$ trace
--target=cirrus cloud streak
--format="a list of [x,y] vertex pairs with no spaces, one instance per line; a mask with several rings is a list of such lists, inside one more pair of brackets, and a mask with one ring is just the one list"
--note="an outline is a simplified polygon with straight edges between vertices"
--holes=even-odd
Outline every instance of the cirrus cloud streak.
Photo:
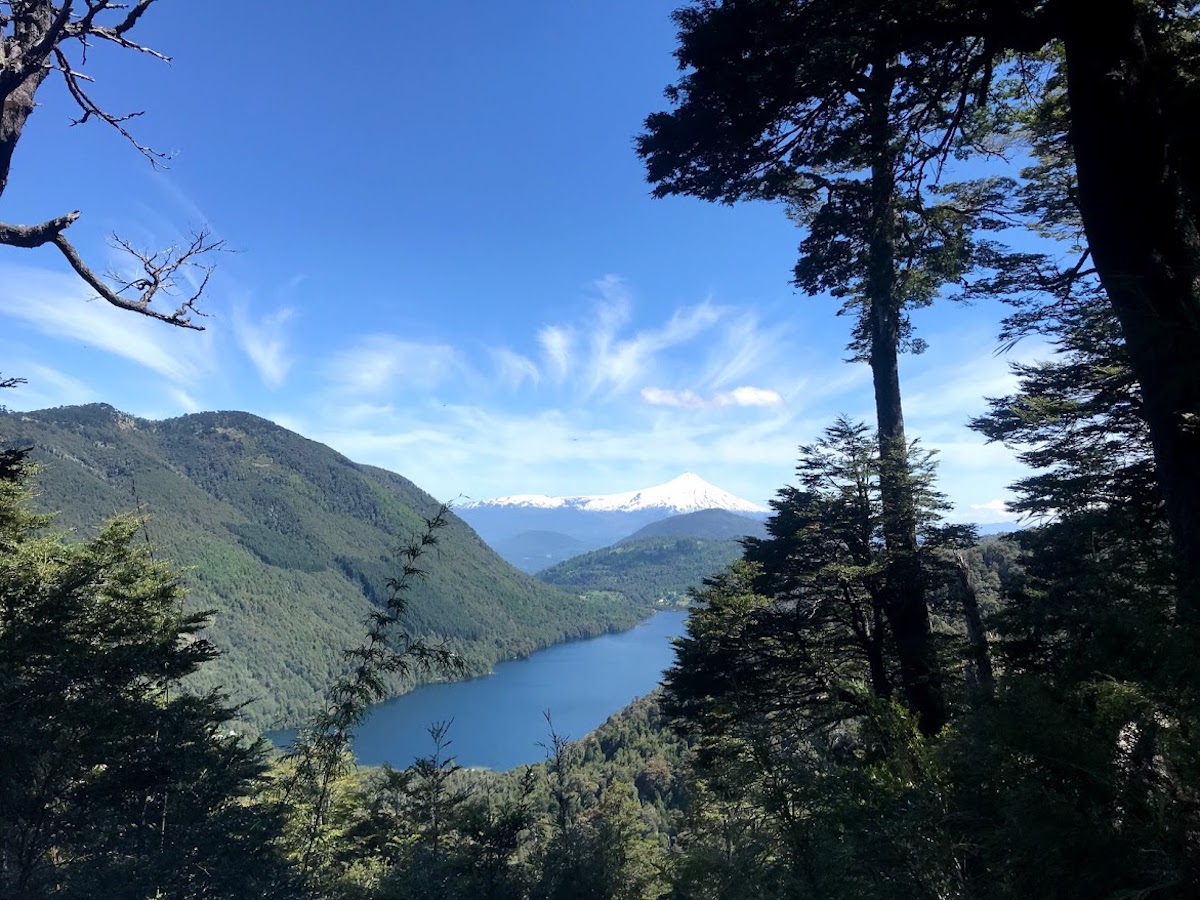
[[703,396],[691,390],[675,390],[651,386],[641,388],[640,395],[643,401],[652,406],[688,409],[743,407],[775,407],[783,404],[783,398],[777,391],[751,386],[741,386],[728,391],[718,392],[708,396]]

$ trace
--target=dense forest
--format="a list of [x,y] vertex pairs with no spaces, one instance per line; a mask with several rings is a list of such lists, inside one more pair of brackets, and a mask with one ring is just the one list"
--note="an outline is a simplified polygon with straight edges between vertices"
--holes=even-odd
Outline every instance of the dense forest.
[[739,540],[746,536],[765,537],[765,529],[762,522],[763,516],[751,517],[721,509],[708,509],[669,517],[643,527],[618,543],[626,543],[652,537],[696,537],[711,540]]
[[[842,301],[852,364],[870,367],[875,421],[838,417],[817,434],[799,435],[795,479],[776,494],[765,534],[743,541],[739,558],[695,587],[688,625],[662,689],[575,744],[547,729],[545,764],[509,774],[464,772],[453,763],[452,726],[433,726],[430,755],[405,771],[357,769],[347,747],[356,725],[396,679],[462,669],[460,654],[419,627],[421,590],[437,590],[437,548],[456,528],[445,509],[419,507],[396,534],[401,550],[367,573],[375,603],[292,752],[278,758],[229,730],[230,698],[195,686],[222,648],[182,599],[185,576],[148,546],[138,521],[125,518],[66,536],[31,502],[40,476],[19,443],[0,458],[0,889],[3,897],[624,898],[1185,898],[1200,895],[1200,260],[1200,5],[1182,0],[1114,0],[1092,5],[1041,0],[696,0],[677,11],[679,76],[636,142],[654,192],[726,203],[773,201],[801,227],[795,286]],[[1010,538],[980,541],[972,526],[946,524],[934,455],[906,433],[899,355],[922,349],[912,311],[954,298],[1007,303],[1000,344],[1036,335],[1053,349],[1045,361],[1014,367],[1018,386],[970,424],[981,434],[1014,449],[1029,470],[1012,488],[1029,526]],[[108,3],[88,3],[84,14],[38,2],[2,4],[6,54],[0,58],[0,146],[10,152],[57,40],[93,28]],[[267,522],[231,520],[265,564],[273,551]],[[39,246],[28,227],[0,226],[0,243]],[[121,41],[151,0],[96,38]],[[383,498],[388,476],[355,470]],[[187,580],[210,578],[202,558]]]
[[690,537],[651,537],[623,541],[613,546],[573,557],[536,573],[539,579],[583,596],[622,598],[644,606],[671,606],[685,604],[691,589],[705,577],[722,568],[741,554],[739,541]]

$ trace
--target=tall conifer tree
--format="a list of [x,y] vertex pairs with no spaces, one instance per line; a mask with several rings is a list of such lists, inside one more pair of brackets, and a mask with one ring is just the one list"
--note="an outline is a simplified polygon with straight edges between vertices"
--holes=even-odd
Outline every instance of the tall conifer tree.
[[666,92],[675,109],[650,116],[638,145],[657,197],[683,193],[729,203],[748,198],[783,201],[807,228],[794,282],[809,293],[830,292],[857,318],[850,350],[871,367],[875,392],[887,561],[887,613],[899,651],[903,692],[926,733],[936,733],[946,718],[941,676],[931,647],[929,616],[919,561],[916,512],[909,472],[898,357],[904,349],[923,349],[911,333],[908,310],[931,303],[946,284],[957,280],[973,265],[972,217],[955,206],[931,203],[930,185],[955,140],[967,101],[986,75],[980,46],[966,40],[935,56],[919,52],[902,55],[881,48],[876,30],[887,28],[887,16],[855,31],[827,32],[804,3],[791,0],[703,1],[676,11],[680,44],[676,54],[684,76]]

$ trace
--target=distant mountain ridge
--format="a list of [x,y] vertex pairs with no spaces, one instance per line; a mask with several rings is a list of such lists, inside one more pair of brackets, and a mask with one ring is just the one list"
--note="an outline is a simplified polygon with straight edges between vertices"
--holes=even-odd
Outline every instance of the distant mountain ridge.
[[[354,463],[329,448],[246,412],[208,412],[159,421],[139,419],[102,404],[0,414],[0,445],[32,447],[41,469],[34,486],[38,508],[60,512],[54,526],[89,532],[105,518],[141,505],[150,516],[148,530],[157,554],[191,570],[185,575],[191,609],[215,611],[207,636],[224,652],[209,670],[207,687],[225,686],[255,725],[270,727],[296,723],[343,666],[341,653],[363,639],[365,617],[387,596],[387,583],[399,570],[398,551],[440,504],[401,475]],[[431,573],[412,590],[408,628],[460,652],[476,674],[500,659],[524,655],[542,646],[630,626],[645,613],[619,601],[592,602],[554,589],[507,565],[460,519],[451,515],[434,552],[422,564]]]
[[[612,494],[562,497],[522,494],[464,503],[456,510],[487,542],[511,563],[532,570],[532,561],[544,558],[548,563],[570,558],[562,552],[568,538],[580,543],[574,554],[610,546],[652,523],[673,516],[713,509],[721,510],[729,514],[760,519],[768,514],[768,509],[710,484],[694,473],[685,473],[661,485]],[[554,534],[541,548],[530,536],[537,533]],[[518,548],[519,553],[512,555],[511,548]]]
[[618,544],[625,544],[647,538],[660,537],[692,537],[710,540],[739,540],[745,536],[766,537],[765,514],[761,517],[752,517],[735,513],[722,509],[705,509],[700,511],[673,516],[650,523],[622,540]]
[[634,512],[646,510],[661,510],[668,513],[688,513],[711,509],[721,509],[749,514],[769,513],[768,508],[736,496],[707,482],[695,473],[687,472],[663,484],[648,488],[611,494],[555,497],[543,495],[514,495],[464,503],[461,508],[465,510],[500,507],[513,507],[535,509],[572,509],[589,512]]

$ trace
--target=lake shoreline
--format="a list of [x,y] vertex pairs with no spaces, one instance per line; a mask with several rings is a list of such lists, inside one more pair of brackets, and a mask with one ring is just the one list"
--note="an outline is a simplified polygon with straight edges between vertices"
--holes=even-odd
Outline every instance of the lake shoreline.
[[[675,609],[653,611],[646,619],[625,630],[561,642],[533,652],[524,657],[499,661],[489,672],[458,681],[423,684],[406,693],[374,704],[357,733],[352,747],[358,764],[365,766],[390,765],[401,769],[433,749],[427,731],[433,723],[450,722],[451,752],[462,767],[501,770],[541,761],[543,752],[538,745],[549,739],[544,712],[549,709],[557,733],[574,741],[593,731],[613,714],[660,685],[662,671],[674,661],[670,639],[683,633],[687,610]],[[278,729],[265,735],[276,746],[294,741],[295,729]]]

